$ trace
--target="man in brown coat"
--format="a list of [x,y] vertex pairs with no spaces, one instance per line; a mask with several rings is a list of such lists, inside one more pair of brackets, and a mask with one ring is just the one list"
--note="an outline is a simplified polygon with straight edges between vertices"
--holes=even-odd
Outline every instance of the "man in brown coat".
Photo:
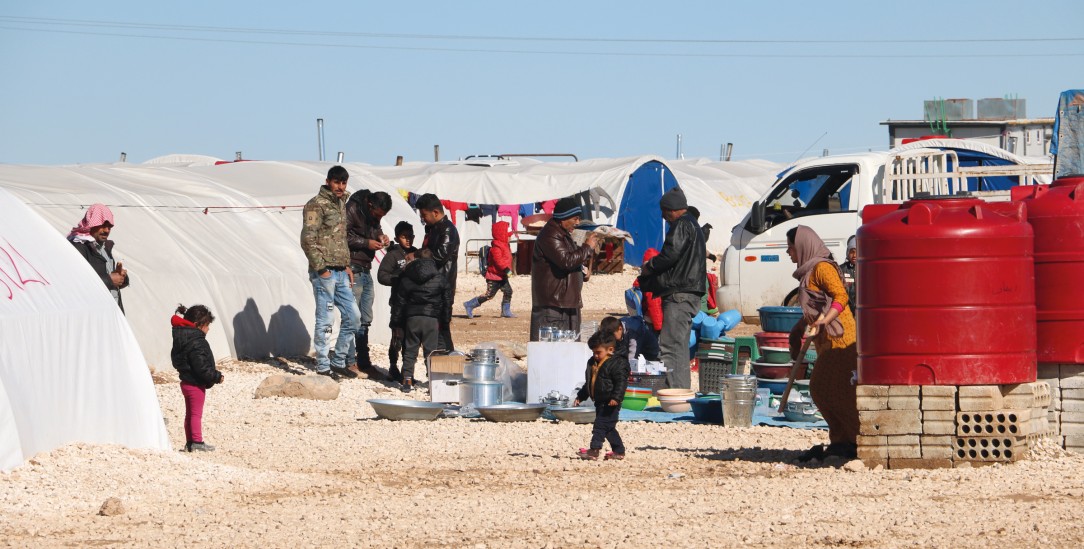
[[588,234],[583,245],[576,245],[570,233],[580,221],[580,203],[575,197],[567,197],[558,201],[554,209],[553,217],[547,222],[536,238],[532,258],[532,304],[530,332],[530,341],[538,341],[539,329],[543,326],[553,326],[560,329],[580,331],[582,300],[581,296],[585,265],[589,265],[597,241],[594,233]]

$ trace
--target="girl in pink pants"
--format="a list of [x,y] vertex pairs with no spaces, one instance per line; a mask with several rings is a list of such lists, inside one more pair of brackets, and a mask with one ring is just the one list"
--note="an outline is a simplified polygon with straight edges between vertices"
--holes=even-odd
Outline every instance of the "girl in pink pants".
[[180,305],[171,319],[173,342],[171,354],[172,364],[179,373],[181,390],[185,400],[186,413],[185,417],[186,451],[213,451],[214,447],[205,443],[202,434],[202,413],[207,389],[223,381],[224,375],[216,369],[213,354],[205,337],[214,318],[208,308],[202,305],[195,305],[189,308]]

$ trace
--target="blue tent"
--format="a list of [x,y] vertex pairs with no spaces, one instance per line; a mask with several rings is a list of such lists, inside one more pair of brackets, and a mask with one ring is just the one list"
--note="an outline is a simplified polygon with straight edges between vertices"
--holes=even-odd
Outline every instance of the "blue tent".
[[634,266],[640,266],[645,252],[650,248],[661,249],[666,231],[659,204],[662,194],[678,185],[676,178],[667,166],[657,161],[650,161],[643,164],[630,175],[619,205],[616,227],[630,233],[634,239],[634,244],[625,243],[624,250],[625,263]]

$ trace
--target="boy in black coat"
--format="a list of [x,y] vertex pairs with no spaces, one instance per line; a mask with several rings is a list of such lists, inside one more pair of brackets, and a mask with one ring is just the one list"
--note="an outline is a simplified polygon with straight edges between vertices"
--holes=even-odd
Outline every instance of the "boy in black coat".
[[598,460],[604,440],[610,443],[612,451],[606,454],[605,459],[622,460],[625,456],[625,447],[616,428],[622,403],[630,373],[630,366],[626,357],[615,354],[616,339],[613,333],[598,331],[589,339],[588,344],[594,355],[588,362],[585,377],[585,384],[580,388],[574,403],[576,407],[590,396],[596,406],[596,416],[593,427],[590,448],[580,453],[581,459]]
[[416,259],[408,264],[400,277],[400,297],[404,322],[404,352],[402,373],[403,379],[401,386],[403,392],[410,392],[414,386],[413,373],[420,345],[424,350],[423,360],[439,347],[439,334],[438,321],[444,309],[444,296],[447,285],[445,275],[438,267],[431,252],[427,249],[417,251]]
[[405,320],[402,314],[401,286],[400,279],[408,263],[413,260],[417,249],[413,247],[414,234],[412,225],[404,220],[395,225],[395,242],[388,250],[380,264],[377,277],[378,283],[391,287],[391,296],[389,300],[390,312],[390,321],[389,326],[393,332],[389,345],[389,368],[390,376],[393,381],[401,382],[403,377],[398,367],[397,362],[400,354],[405,356],[404,341],[405,337],[404,328]]

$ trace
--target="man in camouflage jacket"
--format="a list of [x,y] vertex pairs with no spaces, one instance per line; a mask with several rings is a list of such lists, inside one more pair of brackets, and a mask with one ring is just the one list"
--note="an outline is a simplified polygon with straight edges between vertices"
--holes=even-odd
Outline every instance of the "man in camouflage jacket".
[[[329,171],[324,184],[317,195],[308,201],[303,210],[303,227],[300,238],[301,246],[308,260],[308,275],[313,286],[316,303],[314,338],[318,374],[329,376],[336,380],[347,371],[347,366],[355,364],[356,358],[347,356],[360,320],[360,312],[352,292],[353,274],[350,268],[350,254],[347,242],[345,205],[349,197],[346,187],[349,175],[346,169],[335,165]],[[333,333],[331,310],[337,307],[340,313],[340,331],[336,340],[334,357],[329,357],[329,336]]]

